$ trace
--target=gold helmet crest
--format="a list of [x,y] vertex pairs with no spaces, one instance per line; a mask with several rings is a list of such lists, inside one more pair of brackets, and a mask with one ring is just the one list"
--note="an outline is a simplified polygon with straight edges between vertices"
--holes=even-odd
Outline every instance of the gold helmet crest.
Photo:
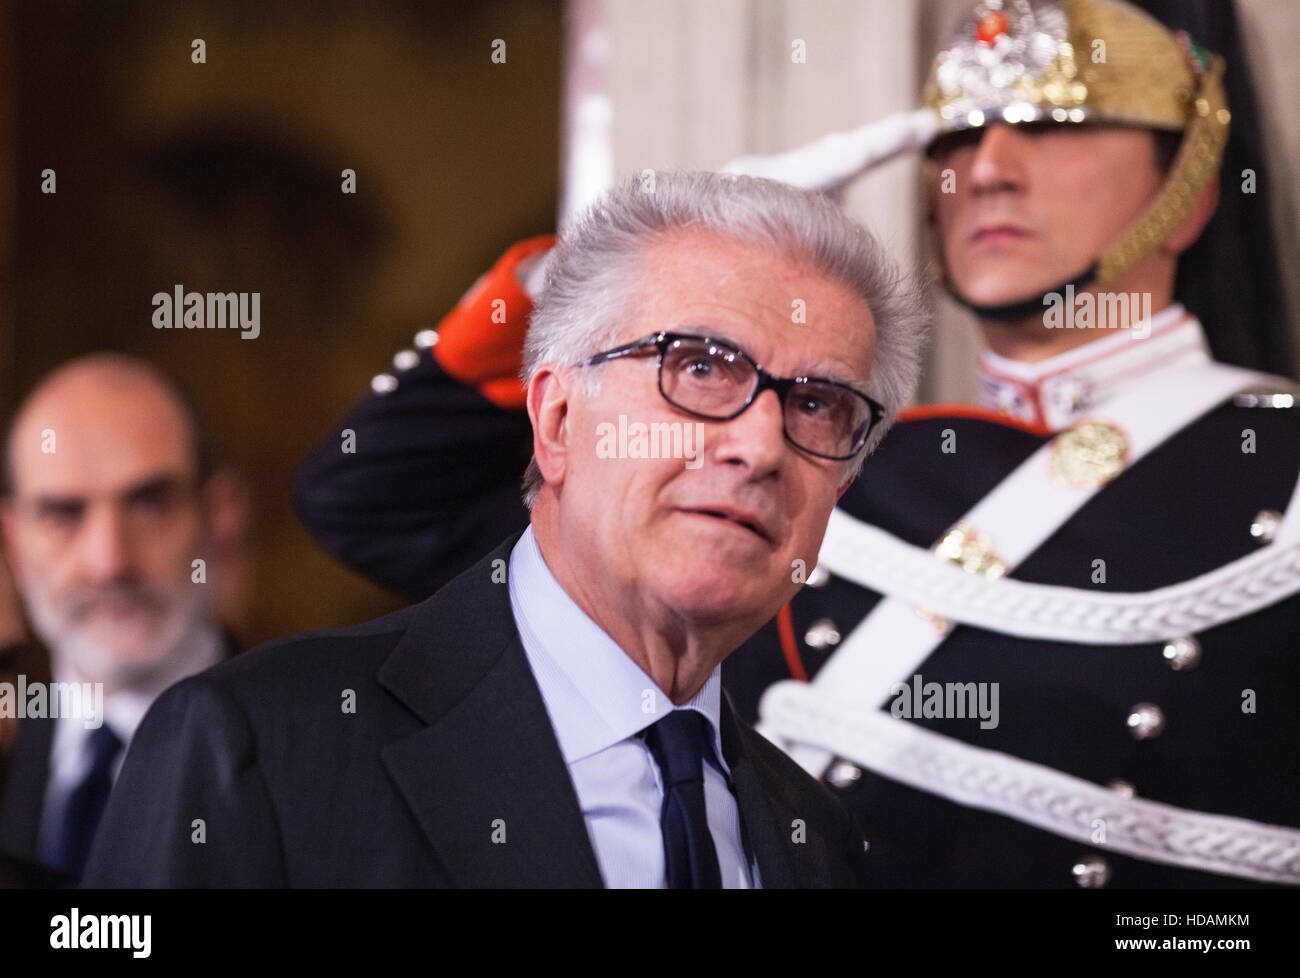
[[1099,283],[1118,278],[1164,240],[1190,211],[1207,183],[1218,176],[1230,118],[1222,82],[1223,58],[1203,49],[1184,32],[1171,32],[1147,13],[1121,0],[983,0],[963,22],[951,44],[936,56],[923,95],[924,105],[938,117],[938,135],[999,123],[1121,124],[1184,133],[1163,188],[1148,208],[1097,261],[1095,278]]

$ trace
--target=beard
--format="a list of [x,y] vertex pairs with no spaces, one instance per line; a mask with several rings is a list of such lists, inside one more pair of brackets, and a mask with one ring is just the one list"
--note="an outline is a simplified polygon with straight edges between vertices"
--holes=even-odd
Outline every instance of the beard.
[[170,655],[197,623],[208,621],[210,609],[209,591],[205,586],[186,583],[169,590],[137,582],[126,582],[100,586],[79,588],[57,603],[39,587],[27,588],[25,598],[33,629],[57,661],[70,665],[84,681],[101,682],[111,689],[142,686],[167,667]]

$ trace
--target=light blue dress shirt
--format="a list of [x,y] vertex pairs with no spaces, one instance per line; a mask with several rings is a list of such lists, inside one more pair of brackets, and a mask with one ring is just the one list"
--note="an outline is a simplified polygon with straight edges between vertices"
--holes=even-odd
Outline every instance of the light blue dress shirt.
[[[663,888],[666,883],[660,812],[664,796],[660,773],[647,745],[636,735],[676,708],[666,693],[569,597],[546,566],[530,526],[512,550],[507,576],[511,606],[524,648],[570,774],[604,883],[609,888]],[[737,803],[728,786],[729,772],[723,759],[719,734],[721,683],[719,666],[692,699],[679,708],[696,710],[708,718],[715,758],[722,771],[705,761],[704,782],[707,818],[719,860],[724,888],[749,888],[759,885],[757,869],[745,856]]]

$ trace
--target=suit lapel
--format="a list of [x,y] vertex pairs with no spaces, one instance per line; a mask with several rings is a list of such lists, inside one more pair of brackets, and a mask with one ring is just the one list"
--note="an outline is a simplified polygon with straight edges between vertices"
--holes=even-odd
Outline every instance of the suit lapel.
[[517,536],[426,601],[379,673],[379,682],[427,724],[422,729],[385,747],[382,759],[453,884],[468,887],[601,887],[602,881],[573,785],[515,628],[506,585],[492,582],[492,560],[508,558]]
[[769,782],[764,770],[751,751],[746,749],[747,736],[761,736],[755,732],[743,729],[735,714],[725,691],[721,699],[720,732],[724,755],[730,771],[746,841],[758,865],[761,885],[765,888],[789,888],[799,885],[788,843],[794,820],[798,817],[785,801],[783,792]]

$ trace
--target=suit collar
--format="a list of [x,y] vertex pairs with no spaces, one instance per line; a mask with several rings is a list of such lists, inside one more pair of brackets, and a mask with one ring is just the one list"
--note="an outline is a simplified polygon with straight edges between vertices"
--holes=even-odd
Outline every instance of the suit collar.
[[798,816],[786,801],[780,785],[773,783],[757,752],[750,747],[749,738],[762,736],[740,721],[724,690],[720,713],[720,736],[724,758],[730,770],[731,782],[736,797],[746,844],[758,866],[761,885],[766,889],[782,889],[797,886],[796,869],[786,843],[793,822]]
[[[410,625],[378,672],[379,683],[427,725],[383,749],[383,759],[441,864],[459,886],[598,887],[603,884],[575,791],[513,621],[504,574],[517,534],[414,610]],[[735,792],[747,843],[757,862],[764,888],[801,885],[786,841],[798,815],[776,772],[766,765],[750,739],[761,736],[741,722],[724,692],[719,717],[719,738]],[[509,724],[491,722],[504,714]]]
[[378,673],[379,683],[427,725],[416,732],[385,747],[383,759],[441,864],[457,886],[600,887],[602,881],[575,792],[513,622],[503,573],[517,535],[416,608],[410,625]]
[[[675,708],[670,698],[655,682],[567,593],[548,568],[530,528],[526,529],[511,553],[508,588],[513,616],[528,662],[550,716],[564,759],[571,765],[642,732]],[[718,742],[721,669],[717,667],[691,699],[680,706],[696,710],[708,718],[716,758],[722,757]]]

